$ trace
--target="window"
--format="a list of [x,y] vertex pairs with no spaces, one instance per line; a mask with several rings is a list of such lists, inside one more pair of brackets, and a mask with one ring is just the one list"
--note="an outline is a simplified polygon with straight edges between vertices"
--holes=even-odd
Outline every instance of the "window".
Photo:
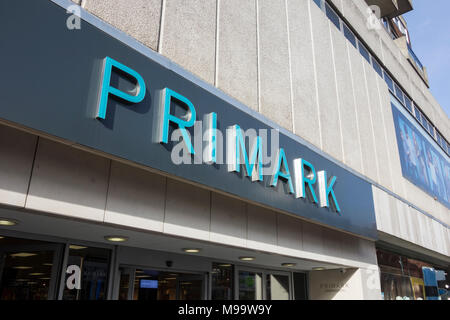
[[212,300],[233,300],[234,298],[233,289],[234,269],[232,264],[224,263],[213,263],[212,268],[212,297],[211,295]]
[[262,300],[262,273],[252,272],[241,270],[243,271],[239,271],[239,300]]
[[369,63],[369,64],[371,63],[370,59],[370,55],[368,51],[365,47],[360,41],[359,44],[359,50],[361,54]]
[[338,16],[330,6],[325,1],[325,7],[326,15],[335,26],[340,30],[340,20]]
[[441,136],[439,132],[436,132],[436,136],[438,144],[441,145],[442,141],[442,140]]
[[428,132],[433,136],[434,136],[433,133],[434,129],[433,131],[433,126],[431,122],[427,120],[427,124]]
[[106,249],[87,247],[79,245],[70,245],[67,265],[66,270],[66,278],[64,285],[63,300],[106,300],[108,275],[109,271],[110,250]]
[[395,86],[395,93],[397,97],[400,101],[403,105],[404,103],[403,93],[402,91],[396,83]]
[[315,2],[316,4],[320,9],[321,7],[321,0],[314,0],[314,4]]
[[302,273],[295,273],[293,274],[294,288],[294,299],[297,300],[307,300],[307,283],[306,274]]
[[425,116],[422,112],[420,112],[421,114],[421,122],[423,126],[426,130],[427,131],[429,131],[428,126],[428,122]]
[[387,84],[389,89],[393,92],[394,92],[394,86],[392,78],[390,78],[390,77],[385,71],[384,73],[384,77],[385,81]]
[[414,113],[416,118],[419,122],[420,124],[421,122],[421,115],[420,111],[416,105],[414,103]]
[[61,245],[46,242],[2,236],[0,239],[0,300],[48,300],[57,298],[55,295],[57,278],[56,276],[60,267],[59,263],[60,259]]
[[289,276],[285,275],[275,274],[266,274],[266,300],[289,300]]
[[379,75],[381,77],[383,77],[382,69],[378,62],[373,58],[372,59],[372,65],[374,69]]
[[429,123],[430,133],[433,138],[435,137],[435,129],[433,125],[431,124],[433,123]]
[[406,95],[404,96],[405,100],[405,105],[410,112],[413,113],[412,104],[412,102]]
[[347,25],[343,22],[343,31],[345,36],[350,43],[356,48],[357,48],[357,43],[355,35],[353,33]]
[[446,143],[445,139],[441,136],[441,144],[440,144],[443,149],[445,150],[446,148]]

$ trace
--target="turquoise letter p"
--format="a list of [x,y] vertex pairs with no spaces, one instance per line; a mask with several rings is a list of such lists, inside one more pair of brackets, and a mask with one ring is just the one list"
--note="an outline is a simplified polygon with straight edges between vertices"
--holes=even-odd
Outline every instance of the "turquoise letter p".
[[[131,103],[138,103],[142,101],[145,97],[146,89],[145,83],[143,79],[137,72],[113,59],[107,56],[104,60],[103,72],[103,76],[101,84],[100,94],[98,108],[96,118],[105,119],[107,110],[107,106],[109,94],[111,94]],[[111,76],[113,67],[118,69],[124,72],[129,75],[135,79],[137,83],[134,95],[120,90],[111,86]]]

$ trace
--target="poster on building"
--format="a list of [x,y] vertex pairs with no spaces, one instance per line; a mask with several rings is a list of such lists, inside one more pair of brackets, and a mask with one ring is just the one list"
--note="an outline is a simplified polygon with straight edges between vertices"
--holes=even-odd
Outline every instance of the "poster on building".
[[434,197],[439,201],[450,208],[450,165],[448,157],[439,152],[409,120],[392,103],[392,108],[396,132],[398,146],[403,176],[422,189]]

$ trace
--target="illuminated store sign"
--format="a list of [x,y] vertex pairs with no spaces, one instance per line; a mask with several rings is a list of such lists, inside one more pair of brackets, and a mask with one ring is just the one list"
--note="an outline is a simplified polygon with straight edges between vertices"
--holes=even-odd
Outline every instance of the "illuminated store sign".
[[[332,206],[337,212],[341,212],[334,190],[337,178],[334,176],[327,180],[327,171],[316,172],[314,166],[306,160],[299,158],[292,161],[294,175],[291,176],[290,166],[283,148],[275,150],[273,160],[276,164],[272,173],[270,186],[276,188],[280,179],[286,183],[288,192],[298,198],[306,198],[306,190],[308,190],[313,203],[320,203],[321,207],[330,207],[330,198],[332,201]],[[109,96],[114,96],[132,104],[140,103],[144,100],[146,87],[144,79],[138,72],[107,56],[104,60],[96,119],[106,119]],[[195,150],[189,133],[187,129],[193,127],[196,121],[197,111],[192,102],[186,97],[168,88],[164,88],[160,94],[159,105],[156,106],[156,116],[153,124],[156,135],[155,142],[167,144],[169,139],[169,128],[171,124],[176,126],[180,131],[188,153],[195,156]],[[227,129],[227,159],[229,172],[240,172],[241,165],[245,165],[246,176],[251,177],[253,181],[263,181],[263,169],[262,154],[266,146],[258,135],[249,142],[251,152],[249,157],[246,148],[245,138],[239,125],[235,124]],[[110,82],[114,67],[136,81],[136,86],[129,92],[125,92],[114,87]],[[209,164],[211,165],[216,163],[217,140],[213,138],[207,141],[206,149],[210,151]],[[213,112],[206,116],[208,117],[210,136],[217,137],[217,114]],[[171,107],[174,100],[186,108],[186,112],[181,117],[171,113]],[[313,185],[318,182],[320,202],[319,202]]]
[[[294,134],[276,124],[183,69],[169,60],[86,13],[82,13],[81,30],[69,30],[66,26],[67,15],[65,9],[48,0],[36,0],[26,4],[19,0],[8,3],[8,7],[0,11],[0,30],[8,30],[20,20],[21,27],[2,34],[2,57],[0,67],[5,76],[0,78],[0,121],[64,140],[73,145],[123,161],[218,192],[242,199],[246,202],[372,239],[377,238],[372,189],[372,185],[351,170]],[[39,24],[35,23],[36,14],[41,17]],[[277,112],[276,103],[272,109]]]

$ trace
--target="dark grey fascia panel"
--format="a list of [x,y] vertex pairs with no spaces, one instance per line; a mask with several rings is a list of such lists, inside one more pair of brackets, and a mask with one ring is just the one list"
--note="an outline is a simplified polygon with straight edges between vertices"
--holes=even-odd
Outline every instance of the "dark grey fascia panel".
[[[315,222],[339,229],[370,239],[377,239],[377,233],[371,184],[335,161],[325,156],[299,138],[269,121],[262,116],[230,98],[223,93],[186,72],[178,72],[179,67],[155,53],[144,54],[132,46],[141,47],[137,42],[130,46],[83,19],[81,30],[70,30],[65,26],[68,15],[62,6],[47,0],[24,1],[18,0],[0,2],[0,44],[2,76],[0,80],[0,118],[57,137],[196,183]],[[223,130],[229,126],[237,124],[244,129],[278,129],[280,133],[280,147],[284,147],[290,166],[294,158],[303,158],[314,164],[317,170],[326,170],[329,175],[338,177],[335,192],[341,208],[341,214],[285,193],[284,183],[279,183],[277,188],[271,188],[267,177],[261,182],[254,182],[236,173],[229,173],[225,165],[174,165],[170,158],[172,145],[154,143],[152,137],[155,108],[158,94],[166,86],[186,96],[195,105],[198,119],[211,112],[217,113],[219,129]],[[107,55],[140,73],[145,80],[147,87],[146,97],[140,104],[128,105],[117,100],[110,99],[106,121],[100,121],[91,115],[96,108],[102,61]],[[69,1],[57,0],[59,4]]]

